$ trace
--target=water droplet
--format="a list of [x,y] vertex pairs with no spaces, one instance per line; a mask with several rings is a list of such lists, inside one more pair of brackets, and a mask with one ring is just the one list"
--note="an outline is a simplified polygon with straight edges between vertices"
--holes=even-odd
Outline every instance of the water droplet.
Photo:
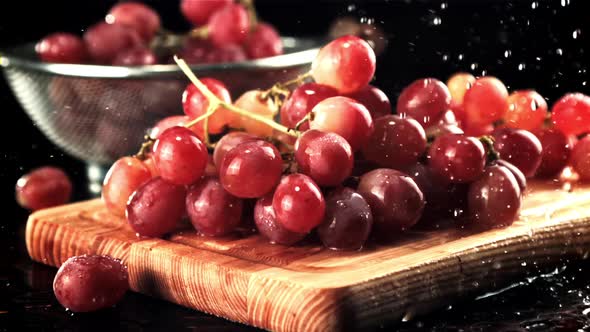
[[356,5],[352,4],[350,4],[347,8],[348,11],[351,12],[355,11],[356,9]]
[[444,2],[442,3],[441,4],[440,8],[444,10],[444,9],[448,8],[448,3]]
[[573,31],[572,35],[573,39],[577,39],[581,34],[581,30],[579,29],[577,29]]
[[534,9],[538,8],[539,4],[538,2],[532,2],[531,4],[531,8]]
[[459,54],[458,56],[458,60],[463,60],[464,56],[463,54]]
[[442,56],[442,60],[446,62],[447,60],[448,62],[449,56],[446,54],[445,54]]
[[507,50],[504,52],[504,56],[505,58],[509,58],[511,55],[511,50]]
[[442,21],[443,20],[439,17],[437,16],[433,18],[432,24],[436,26],[441,25]]
[[526,262],[522,262],[521,265],[522,266],[524,267],[528,265],[527,264]]
[[524,63],[520,63],[518,66],[518,70],[521,71],[525,69],[526,68],[526,64]]
[[562,54],[563,56],[563,50],[561,48],[557,48],[556,50],[556,54],[561,56]]
[[568,6],[570,4],[570,0],[561,0],[561,6],[564,7]]
[[478,66],[478,64],[476,63],[472,63],[470,67],[472,69],[470,70],[475,70]]

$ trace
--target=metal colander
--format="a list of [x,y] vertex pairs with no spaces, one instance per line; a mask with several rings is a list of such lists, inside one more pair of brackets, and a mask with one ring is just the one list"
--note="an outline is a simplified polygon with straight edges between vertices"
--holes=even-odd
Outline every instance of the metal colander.
[[[137,150],[147,129],[160,119],[169,115],[182,114],[181,95],[188,81],[177,66],[173,64],[132,67],[41,63],[36,57],[33,44],[27,44],[2,53],[0,60],[7,81],[23,108],[33,121],[50,140],[70,154],[91,164],[108,165],[121,156],[133,153]],[[318,50],[319,41],[299,38],[282,38],[286,53],[280,56],[236,63],[190,66],[199,77],[213,77],[224,82],[235,99],[246,90],[267,88],[276,82],[289,80],[307,71]]]

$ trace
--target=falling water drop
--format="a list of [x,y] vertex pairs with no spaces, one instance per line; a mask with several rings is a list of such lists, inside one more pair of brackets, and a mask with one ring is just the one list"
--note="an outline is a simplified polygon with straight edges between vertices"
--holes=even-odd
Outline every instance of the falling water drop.
[[539,3],[535,1],[531,3],[531,8],[534,9],[538,8],[539,4]]
[[557,48],[556,50],[556,54],[560,56],[563,55],[563,50],[561,48]]
[[507,50],[504,52],[504,56],[505,58],[509,58],[511,55],[511,50]]
[[441,25],[442,21],[443,20],[439,17],[437,16],[433,18],[432,24],[436,26]]
[[444,2],[442,3],[441,4],[440,8],[444,10],[444,9],[448,8],[448,3]]
[[572,35],[573,39],[577,39],[581,34],[581,30],[579,29],[577,29],[573,31]]
[[521,71],[525,69],[526,68],[526,64],[524,63],[520,63],[518,66],[518,70]]

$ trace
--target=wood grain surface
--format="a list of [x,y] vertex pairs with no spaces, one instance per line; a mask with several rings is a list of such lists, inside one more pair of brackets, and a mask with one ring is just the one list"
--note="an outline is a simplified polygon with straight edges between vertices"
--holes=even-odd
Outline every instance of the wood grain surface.
[[565,256],[586,258],[590,250],[590,186],[579,186],[569,191],[560,189],[555,183],[531,183],[523,205],[520,219],[508,228],[476,233],[455,228],[409,232],[405,238],[389,245],[373,245],[358,252],[341,252],[328,250],[315,243],[287,247],[269,244],[259,236],[216,238],[203,237],[186,227],[163,239],[138,238],[121,218],[110,215],[98,199],[40,211],[31,215],[27,223],[26,240],[29,253],[34,260],[57,267],[71,256],[82,254],[106,254],[123,260],[129,268],[131,289],[136,291],[239,322],[275,331],[343,331],[363,329],[425,313],[469,295],[479,294],[502,285],[525,273],[528,267],[550,266]]

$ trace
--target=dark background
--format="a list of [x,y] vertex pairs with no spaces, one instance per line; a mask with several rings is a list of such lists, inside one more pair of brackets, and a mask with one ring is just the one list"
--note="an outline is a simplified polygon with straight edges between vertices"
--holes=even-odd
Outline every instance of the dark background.
[[[334,18],[344,15],[373,20],[383,27],[389,39],[388,51],[379,58],[376,82],[393,101],[404,85],[417,78],[431,76],[444,80],[457,71],[468,71],[476,75],[494,75],[503,80],[510,89],[535,88],[551,103],[566,92],[577,91],[589,94],[588,79],[590,28],[589,18],[590,0],[505,1],[480,0],[446,1],[376,0],[363,2],[266,0],[257,2],[259,16],[277,26],[284,35],[316,35],[325,33]],[[16,102],[4,80],[0,79],[0,113],[2,117],[0,135],[0,194],[3,216],[0,223],[0,330],[99,330],[118,327],[134,330],[169,328],[226,331],[246,329],[209,316],[134,294],[127,296],[118,308],[90,315],[69,315],[53,299],[50,285],[55,270],[30,262],[23,253],[23,227],[28,213],[17,206],[14,200],[14,184],[19,176],[35,167],[50,164],[64,168],[75,182],[75,200],[86,197],[84,164],[66,155],[42,135]],[[523,281],[500,295],[469,302],[401,325],[404,330],[432,330],[575,331],[589,327],[590,289],[588,263],[564,261],[556,266],[558,274]],[[0,9],[0,50],[23,42],[36,40],[53,31],[83,32],[88,25],[102,19],[115,1],[42,1],[22,0],[4,3]],[[144,1],[161,12],[164,26],[181,32],[189,27],[177,10],[177,0]],[[531,277],[547,272],[534,269],[529,272]]]

